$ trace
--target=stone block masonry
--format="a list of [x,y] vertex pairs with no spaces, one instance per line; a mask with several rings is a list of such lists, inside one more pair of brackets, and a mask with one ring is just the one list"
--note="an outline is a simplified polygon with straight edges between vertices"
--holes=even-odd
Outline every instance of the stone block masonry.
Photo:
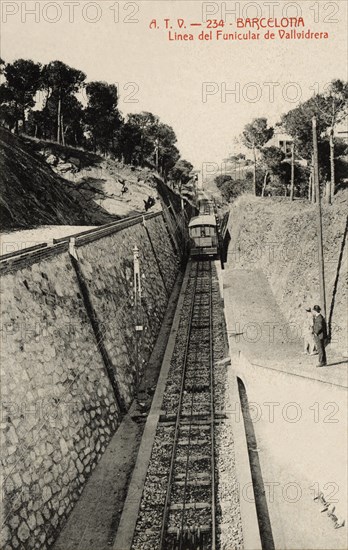
[[141,322],[144,326],[139,348],[139,367],[142,368],[150,356],[165,310],[168,298],[178,271],[178,262],[173,250],[162,218],[158,217],[145,222],[147,227],[141,224],[89,244],[77,249],[81,270],[90,292],[93,307],[100,324],[106,349],[115,369],[115,374],[122,400],[128,407],[132,399],[136,377],[136,363],[134,339],[135,323],[133,303],[133,246],[139,247],[142,289],[142,307],[139,313]]
[[[2,311],[1,388],[2,408],[1,412],[2,508],[1,549],[8,550],[20,548],[46,550],[50,548],[82,491],[89,476],[105,450],[122,417],[121,404],[126,410],[132,401],[136,388],[136,365],[143,374],[154,345],[181,260],[175,253],[163,217],[159,215],[138,224],[77,246],[77,260],[72,259],[66,249],[40,257],[27,255],[17,266],[2,267],[1,307]],[[139,249],[143,298],[139,314],[144,330],[138,338],[138,359],[135,352],[135,325],[133,295],[133,248],[135,244]],[[77,265],[86,289],[82,292],[74,261]],[[109,362],[109,371],[105,363],[105,353]]]

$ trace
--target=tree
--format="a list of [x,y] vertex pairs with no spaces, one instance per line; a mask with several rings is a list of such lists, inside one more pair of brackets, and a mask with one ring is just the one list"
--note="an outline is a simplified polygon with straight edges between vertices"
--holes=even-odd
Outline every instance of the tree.
[[220,188],[222,187],[224,183],[233,181],[233,179],[231,175],[226,174],[222,174],[217,176],[216,176],[214,181],[217,187]]
[[[281,123],[287,133],[293,137],[296,148],[301,150],[301,156],[311,162],[313,152],[312,133],[312,118],[316,115],[319,153],[322,145],[327,139],[327,131],[329,131],[330,157],[330,181],[327,187],[327,200],[331,202],[335,192],[336,183],[335,179],[335,149],[334,130],[336,125],[347,117],[348,111],[348,83],[338,80],[333,80],[325,94],[319,94],[311,98],[286,114],[282,116]],[[326,163],[325,159],[319,154],[320,174],[326,174],[324,167]]]
[[155,142],[159,121],[158,117],[149,112],[142,112],[138,114],[132,114],[128,116],[128,122],[131,130],[133,129],[136,135],[140,136],[140,141],[133,153],[135,155],[137,164],[143,167],[146,160],[153,160],[156,145]]
[[181,159],[175,165],[171,171],[170,176],[175,183],[181,188],[182,185],[186,185],[192,177],[191,173],[193,169],[193,165],[189,162],[185,160]]
[[237,174],[239,170],[239,180],[241,176],[241,167],[246,165],[245,159],[245,155],[241,153],[238,154],[229,156],[229,157],[223,160],[226,165],[231,164],[232,164],[234,168],[234,178],[237,179]]
[[273,128],[267,126],[267,118],[256,118],[250,123],[245,126],[241,138],[242,141],[245,146],[253,151],[254,161],[254,177],[253,181],[254,185],[254,192],[256,196],[256,151],[261,149],[272,137],[274,132]]
[[225,180],[220,187],[220,191],[223,198],[228,202],[235,200],[239,196],[248,191],[250,186],[248,180],[244,179],[237,179],[233,180],[232,178],[230,179],[225,179]]
[[45,130],[45,114],[43,110],[32,110],[29,114],[27,124],[27,130],[28,134],[37,138],[45,138],[44,132]]
[[178,149],[175,145],[171,145],[167,147],[162,151],[160,159],[161,167],[161,173],[165,181],[167,181],[170,172],[174,167],[177,162],[180,158],[180,153]]
[[160,174],[166,179],[180,157],[180,154],[176,146],[177,139],[174,131],[172,127],[166,124],[162,123],[158,117],[149,112],[143,112],[136,114],[130,114],[120,132],[120,150],[126,163],[133,163],[137,165],[144,166],[145,163],[156,167]]
[[[325,138],[319,141],[318,145],[319,161],[319,176],[321,182],[328,181],[329,183],[331,172],[331,146],[330,141],[326,135]],[[347,166],[344,160],[347,158],[348,146],[342,139],[335,138],[335,168],[336,186],[338,186],[338,182],[346,180],[347,176]]]
[[[116,87],[105,82],[97,81],[85,84],[86,75],[81,71],[71,67],[59,60],[53,61],[43,66],[32,61],[20,59],[11,64],[6,64],[0,57],[0,73],[6,77],[6,82],[0,85],[0,123],[12,130],[19,131],[19,120],[23,121],[23,128],[39,139],[54,140],[63,145],[88,146],[105,154],[112,152],[130,164],[155,166],[166,181],[171,172],[177,176],[181,183],[187,183],[191,177],[192,165],[186,161],[180,161],[180,154],[176,145],[177,139],[172,127],[160,121],[159,117],[149,112],[129,114],[125,122],[118,109],[118,96]],[[85,109],[79,100],[77,94],[86,86],[88,102]],[[36,94],[40,89],[44,94],[43,101],[37,99],[36,110],[31,109],[35,106]]]
[[136,152],[140,150],[141,144],[141,129],[137,126],[134,125],[128,121],[122,125],[119,136],[120,148],[120,152],[126,164],[137,164]]
[[18,129],[18,112],[13,101],[13,95],[5,83],[0,85],[0,123],[11,131],[17,126]]
[[[257,165],[256,172],[256,188],[258,193],[261,193],[263,184],[264,182],[264,172],[259,165],[258,167]],[[250,189],[255,194],[254,182],[255,176],[254,163],[253,166],[253,171],[246,171],[244,176],[246,181],[247,182]]]
[[237,162],[245,160],[246,156],[244,154],[240,153],[239,153],[235,155],[231,155],[227,160],[226,158],[226,162]]
[[[288,134],[293,138],[294,156],[296,150],[301,150],[301,157],[312,163],[313,151],[312,128],[312,118],[317,112],[317,106],[313,98],[310,99],[283,115],[281,119],[281,125]],[[327,125],[322,117],[318,116],[317,119],[318,134],[319,140],[322,133],[325,132]],[[312,187],[313,175],[311,175],[309,182],[309,186]],[[311,195],[314,201],[314,194]]]
[[152,137],[155,143],[156,167],[164,178],[166,179],[171,169],[173,168],[180,157],[180,153],[175,145],[177,141],[176,135],[172,127],[163,123],[159,122],[157,126],[154,129],[155,133]]
[[330,149],[330,183],[327,190],[327,199],[330,204],[332,202],[335,191],[336,184],[335,177],[335,144],[334,133],[336,125],[348,117],[348,83],[337,79],[331,82],[325,94],[321,96],[315,96],[315,100],[319,111],[324,119],[328,124]]
[[46,108],[48,103],[52,103],[56,110],[56,139],[58,143],[65,144],[64,125],[64,109],[66,101],[70,97],[78,92],[86,79],[86,75],[81,71],[73,68],[60,61],[56,60],[44,66],[42,72],[42,82],[43,88],[46,92]]
[[6,83],[1,85],[2,91],[0,101],[5,108],[2,113],[7,112],[7,118],[9,114],[12,119],[14,118],[16,134],[19,130],[19,121],[21,120],[24,133],[26,129],[26,114],[28,109],[32,108],[35,104],[34,98],[41,85],[41,65],[31,60],[18,59],[12,63],[4,64],[3,59],[1,65],[1,69],[6,79]]
[[82,146],[84,143],[85,117],[85,111],[81,102],[73,95],[67,96],[62,107],[62,124],[64,124],[62,129],[65,141],[68,145],[77,146]]
[[117,87],[104,82],[95,81],[87,84],[86,91],[88,98],[88,104],[85,114],[85,120],[92,139],[94,151],[98,149],[104,154],[110,150],[115,151],[115,146],[116,132],[120,129],[122,118],[117,108],[118,100]]
[[[313,150],[312,133],[312,117],[317,114],[318,109],[317,104],[314,98],[311,98],[285,114],[281,118],[281,125],[288,134],[293,138],[296,148],[301,150],[301,155],[303,159],[311,160]],[[320,114],[317,118],[318,137],[320,136],[326,131],[327,123]]]
[[261,195],[264,196],[265,190],[267,183],[267,179],[269,175],[282,177],[284,175],[284,171],[283,162],[285,158],[285,154],[281,150],[280,148],[273,146],[269,147],[264,147],[261,151],[261,161],[264,167],[265,171],[264,178]]

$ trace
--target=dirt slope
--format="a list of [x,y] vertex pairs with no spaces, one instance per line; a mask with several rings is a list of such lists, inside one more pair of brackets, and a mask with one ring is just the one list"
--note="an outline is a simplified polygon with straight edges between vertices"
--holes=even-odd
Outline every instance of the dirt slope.
[[[50,166],[55,173],[71,183],[75,189],[87,199],[92,200],[110,214],[122,217],[127,216],[144,211],[144,203],[150,196],[156,198],[157,193],[156,188],[156,175],[151,169],[146,167],[142,168],[126,165],[111,158],[107,158],[87,151],[70,147],[64,147],[53,142],[48,142],[26,137],[26,141]],[[159,200],[156,207],[160,208]]]
[[[19,138],[0,127],[0,202],[1,228],[10,231],[17,229],[31,229],[35,227],[98,225],[117,219],[145,212],[145,204],[152,200],[151,212],[159,211],[164,203],[167,207],[171,202],[177,211],[181,212],[181,197],[167,185],[152,167],[136,167],[80,149],[69,147],[23,135]],[[189,202],[185,201],[185,209],[191,209]]]
[[[318,258],[316,212],[316,206],[300,200],[290,203],[289,199],[277,198],[257,198],[249,196],[243,196],[238,199],[231,208],[229,227],[232,239],[229,247],[228,263],[236,269],[242,269],[252,271],[260,270],[266,275],[273,293],[285,319],[300,328],[303,324],[304,316],[304,306],[320,304]],[[341,352],[347,352],[347,307],[348,303],[347,282],[347,192],[342,192],[336,196],[335,205],[329,206],[323,203],[323,223],[327,318],[332,328],[332,346]]]
[[0,127],[0,212],[2,229],[27,228],[45,224],[88,225],[97,225],[112,221],[113,217],[93,201],[76,190],[73,185],[55,174],[43,159],[37,155],[27,143]]

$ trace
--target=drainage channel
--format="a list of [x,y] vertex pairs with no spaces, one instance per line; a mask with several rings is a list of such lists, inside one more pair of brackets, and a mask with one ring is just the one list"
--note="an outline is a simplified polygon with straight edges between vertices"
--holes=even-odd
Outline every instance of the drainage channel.
[[246,389],[242,381],[238,378],[237,380],[244,423],[246,436],[252,481],[254,489],[255,504],[257,516],[262,547],[263,550],[274,550],[275,548],[271,524],[267,502],[266,494],[257,447],[257,442],[253,424],[250,413],[248,399]]

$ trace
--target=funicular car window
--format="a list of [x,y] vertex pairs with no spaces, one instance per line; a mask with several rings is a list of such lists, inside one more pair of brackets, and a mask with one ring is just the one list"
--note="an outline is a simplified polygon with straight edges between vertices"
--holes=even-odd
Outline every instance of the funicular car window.
[[204,232],[205,236],[213,236],[214,234],[214,228],[209,226],[205,226],[201,229],[204,229]]

